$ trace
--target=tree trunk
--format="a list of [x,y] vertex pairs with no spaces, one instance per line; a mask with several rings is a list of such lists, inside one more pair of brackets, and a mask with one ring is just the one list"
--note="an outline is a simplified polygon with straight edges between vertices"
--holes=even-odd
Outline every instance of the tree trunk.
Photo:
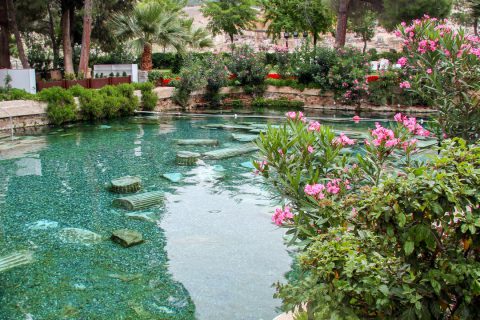
[[141,70],[147,71],[152,70],[153,66],[152,61],[152,45],[149,43],[145,43],[144,45],[144,49],[142,54],[141,63]]
[[71,41],[71,18],[70,14],[71,12],[65,1],[62,1],[62,15],[61,19],[62,33],[63,49],[64,61],[64,65],[65,73],[74,73],[73,60],[73,53]]
[[49,22],[49,34],[53,52],[53,67],[54,69],[58,67],[59,63],[60,54],[59,53],[60,50],[58,41],[55,32],[55,28],[50,1],[47,2],[47,7]]
[[[6,0],[0,0],[0,68],[7,68],[7,69],[11,68],[10,58],[9,43],[9,37],[10,35],[8,23],[8,17]],[[1,78],[0,81],[4,81]]]
[[315,48],[317,45],[318,40],[318,36],[316,32],[313,32],[313,44]]
[[478,19],[476,18],[474,18],[473,27],[475,36],[478,36]]
[[83,29],[82,38],[82,42],[80,60],[78,70],[79,77],[83,74],[84,78],[87,76],[90,50],[90,45],[92,25],[92,12],[93,0],[85,0],[84,3]]
[[335,47],[338,48],[343,47],[345,46],[346,38],[347,27],[348,15],[348,9],[350,2],[350,0],[340,0],[337,18],[337,25],[336,32]]
[[16,9],[13,3],[13,0],[7,0],[7,7],[9,19],[9,24],[15,36],[17,48],[22,65],[23,69],[29,69],[30,67],[28,60],[26,56],[23,44],[16,20]]
[[366,52],[367,46],[367,42],[369,41],[365,40],[364,39],[363,53],[364,55]]

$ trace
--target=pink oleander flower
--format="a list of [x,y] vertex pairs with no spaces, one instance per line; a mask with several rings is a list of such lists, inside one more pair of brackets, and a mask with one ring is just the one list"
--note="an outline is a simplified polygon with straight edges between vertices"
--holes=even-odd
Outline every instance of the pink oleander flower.
[[356,115],[352,118],[355,123],[359,123],[361,119],[358,115]]
[[398,59],[397,64],[398,64],[402,67],[403,67],[407,64],[408,60],[406,57],[400,57],[402,58]]
[[283,150],[279,148],[278,150],[277,150],[280,155],[283,156],[284,156],[284,154]]
[[326,196],[322,193],[325,189],[325,185],[321,184],[314,184],[310,185],[308,184],[304,187],[304,191],[307,195],[315,197],[318,199],[322,199]]
[[268,164],[268,162],[264,160],[265,161],[254,161],[258,164],[259,168],[259,169],[254,171],[254,174],[257,175],[262,172],[264,172],[265,168]]
[[343,146],[356,144],[354,140],[347,137],[344,133],[340,133],[340,136],[333,139],[332,143],[335,145],[341,145]]
[[406,81],[402,81],[404,82],[400,83],[400,88],[404,88],[407,89],[411,88],[411,86],[410,82]]
[[275,212],[272,217],[272,222],[274,222],[277,226],[281,226],[285,221],[286,220],[293,219],[294,216],[292,212],[291,213],[291,209],[289,206],[285,206],[284,209],[278,208],[275,211]]
[[314,148],[313,147],[309,145],[307,148],[307,150],[309,153],[313,153],[314,152]]
[[287,118],[293,120],[299,120],[305,122],[306,120],[304,116],[303,112],[299,112],[289,111],[291,112],[287,112],[286,115]]
[[428,68],[426,71],[427,74],[432,74],[432,72],[433,72],[431,68]]
[[426,137],[430,136],[431,132],[425,129],[419,124],[417,122],[416,118],[412,117],[408,117],[399,113],[397,113],[394,117],[394,121],[401,123],[412,133],[416,135],[418,135]]
[[309,125],[307,129],[309,131],[319,131],[321,126],[321,124],[317,121],[310,121]]
[[416,146],[418,140],[414,138],[408,141],[404,141],[402,145],[403,150],[406,152],[408,148],[409,149],[415,150]]
[[358,216],[358,212],[356,208],[354,206],[351,211],[352,215],[352,218],[356,218]]
[[331,194],[338,194],[340,191],[340,187],[339,185],[340,179],[334,179],[330,181],[329,181],[326,186],[326,191]]

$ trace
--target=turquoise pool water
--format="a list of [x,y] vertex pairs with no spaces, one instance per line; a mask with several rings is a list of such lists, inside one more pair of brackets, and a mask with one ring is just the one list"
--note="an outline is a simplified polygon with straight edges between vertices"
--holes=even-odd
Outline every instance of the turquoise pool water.
[[[0,257],[19,250],[28,250],[34,253],[35,262],[0,273],[0,319],[271,319],[276,315],[279,302],[271,298],[275,290],[271,287],[290,267],[291,259],[283,242],[283,232],[269,222],[275,204],[260,180],[245,163],[253,159],[251,154],[220,160],[206,160],[195,166],[178,166],[175,162],[175,152],[182,150],[204,152],[216,148],[211,146],[176,146],[173,140],[194,138],[219,139],[220,148],[243,144],[232,139],[232,134],[243,131],[215,129],[204,125],[223,123],[237,124],[274,122],[278,124],[279,119],[187,116],[139,117],[99,124],[80,124],[62,129],[47,129],[0,140]],[[118,196],[107,191],[105,186],[111,179],[131,174],[142,178],[144,191],[165,191],[165,204],[139,212],[143,217],[128,216],[129,212],[111,206],[112,200]],[[112,231],[121,228],[138,230],[146,242],[125,249],[109,240]],[[333,120],[334,128],[362,131],[373,124]],[[89,239],[73,237],[70,228],[99,235]],[[166,173],[182,173],[182,181],[175,183],[161,176]]]

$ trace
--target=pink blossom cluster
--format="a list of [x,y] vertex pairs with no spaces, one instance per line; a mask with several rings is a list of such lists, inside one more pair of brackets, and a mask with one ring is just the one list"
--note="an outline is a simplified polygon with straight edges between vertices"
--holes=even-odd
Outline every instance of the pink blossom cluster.
[[358,115],[355,115],[352,119],[355,123],[359,123],[361,119]]
[[355,140],[348,138],[344,133],[340,133],[339,137],[334,138],[332,142],[335,145],[343,145],[341,146],[351,145],[355,144]]
[[409,81],[404,81],[400,83],[400,88],[409,89],[411,88],[411,85]]
[[402,57],[398,59],[397,64],[398,64],[402,67],[403,67],[407,64],[408,60],[406,57]]
[[317,121],[310,121],[307,129],[309,131],[319,131],[321,126],[321,124]]
[[289,51],[289,49],[285,46],[281,46],[277,45],[275,46],[274,47],[274,51],[277,53],[288,53]]
[[427,137],[431,134],[428,130],[424,129],[417,121],[415,117],[408,117],[405,115],[400,114],[402,113],[398,113],[394,116],[394,120],[399,123],[401,123],[412,133],[416,135]]
[[314,197],[318,199],[323,199],[325,196],[324,192],[323,192],[326,188],[324,184],[313,184],[311,185],[307,184],[304,189],[304,192],[308,195]]
[[341,185],[342,183],[347,190],[351,189],[350,182],[347,178],[343,183],[341,179],[333,179],[324,184],[309,184],[305,185],[304,190],[305,194],[313,197],[319,200],[325,198],[325,192],[333,195],[338,194],[341,190]]
[[405,140],[402,144],[402,148],[406,153],[408,149],[415,149],[418,141],[417,139],[413,138],[413,139],[406,141]]
[[[395,135],[393,131],[382,126],[377,122],[376,124],[375,122],[376,129],[371,131],[372,138],[373,136],[374,138],[373,142],[372,140],[373,145],[377,147],[383,145],[389,148],[396,146],[400,141],[399,139],[395,137]],[[366,139],[365,143],[368,145],[370,144]]]
[[292,219],[293,217],[293,212],[292,214],[291,209],[289,206],[285,206],[283,209],[279,208],[276,209],[275,212],[272,217],[272,222],[274,222],[277,226],[281,226],[287,219]]
[[305,122],[306,120],[305,116],[304,116],[303,112],[299,112],[289,111],[291,112],[287,112],[286,115],[287,118],[293,120],[299,120]]
[[418,44],[418,50],[421,54],[425,54],[428,51],[435,51],[437,48],[438,44],[438,40],[420,40]]

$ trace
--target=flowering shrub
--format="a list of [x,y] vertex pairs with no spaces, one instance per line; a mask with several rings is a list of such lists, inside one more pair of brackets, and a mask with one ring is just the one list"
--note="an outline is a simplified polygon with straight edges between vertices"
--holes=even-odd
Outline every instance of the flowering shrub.
[[252,48],[245,46],[238,47],[235,47],[230,60],[227,65],[228,69],[231,73],[236,75],[235,79],[238,83],[240,85],[244,86],[244,89],[249,92],[254,94],[258,94],[264,91],[264,81],[268,73],[265,62],[265,57],[264,53],[254,53]]
[[[279,46],[275,46],[274,49],[275,60],[278,73],[279,73],[280,77],[285,78],[291,76],[291,60],[288,48],[287,47]],[[278,79],[280,78],[276,78],[274,79]]]
[[337,55],[334,49],[323,47],[312,47],[308,44],[304,44],[291,55],[292,62],[292,75],[296,77],[299,83],[306,85],[312,83],[316,83],[322,90],[328,90],[329,88],[328,76],[331,68],[336,62],[337,58]]
[[[308,121],[302,113],[288,112],[287,123],[277,128],[269,128],[258,143],[264,160],[255,164],[259,172],[285,200],[284,206],[276,211],[272,220],[286,229],[291,245],[295,244],[300,250],[296,277],[290,277],[287,284],[277,284],[277,297],[282,299],[284,309],[289,311],[307,306],[309,319],[329,319],[333,318],[354,319],[362,318],[407,319],[474,319],[480,310],[480,145],[469,146],[462,140],[445,141],[438,157],[427,163],[421,163],[413,157],[418,152],[417,141],[432,135],[415,118],[397,114],[394,125],[387,129],[378,122],[365,141],[352,140],[345,134],[335,135],[332,129],[314,121]],[[348,157],[345,149],[363,143],[364,147],[356,157]]]
[[220,89],[228,84],[228,73],[227,68],[224,61],[220,56],[207,58],[204,62],[205,67],[206,87],[204,99],[210,103],[212,107],[217,107],[221,105],[221,100]]
[[351,48],[338,50],[339,57],[336,64],[331,67],[329,80],[331,89],[334,91],[335,97],[337,99],[344,103],[350,104],[361,103],[369,93],[367,80],[366,76],[369,71],[370,66],[365,56],[359,50]]
[[402,88],[411,90],[417,93],[428,102],[428,105],[436,107],[439,112],[438,123],[440,128],[446,136],[458,136],[470,141],[476,140],[480,131],[480,101],[479,97],[480,83],[480,38],[466,34],[465,30],[461,29],[455,30],[448,23],[448,19],[441,20],[426,16],[422,19],[415,20],[410,26],[403,22],[395,34],[403,39],[405,55],[398,61],[404,68],[409,70],[414,76],[400,84]]

